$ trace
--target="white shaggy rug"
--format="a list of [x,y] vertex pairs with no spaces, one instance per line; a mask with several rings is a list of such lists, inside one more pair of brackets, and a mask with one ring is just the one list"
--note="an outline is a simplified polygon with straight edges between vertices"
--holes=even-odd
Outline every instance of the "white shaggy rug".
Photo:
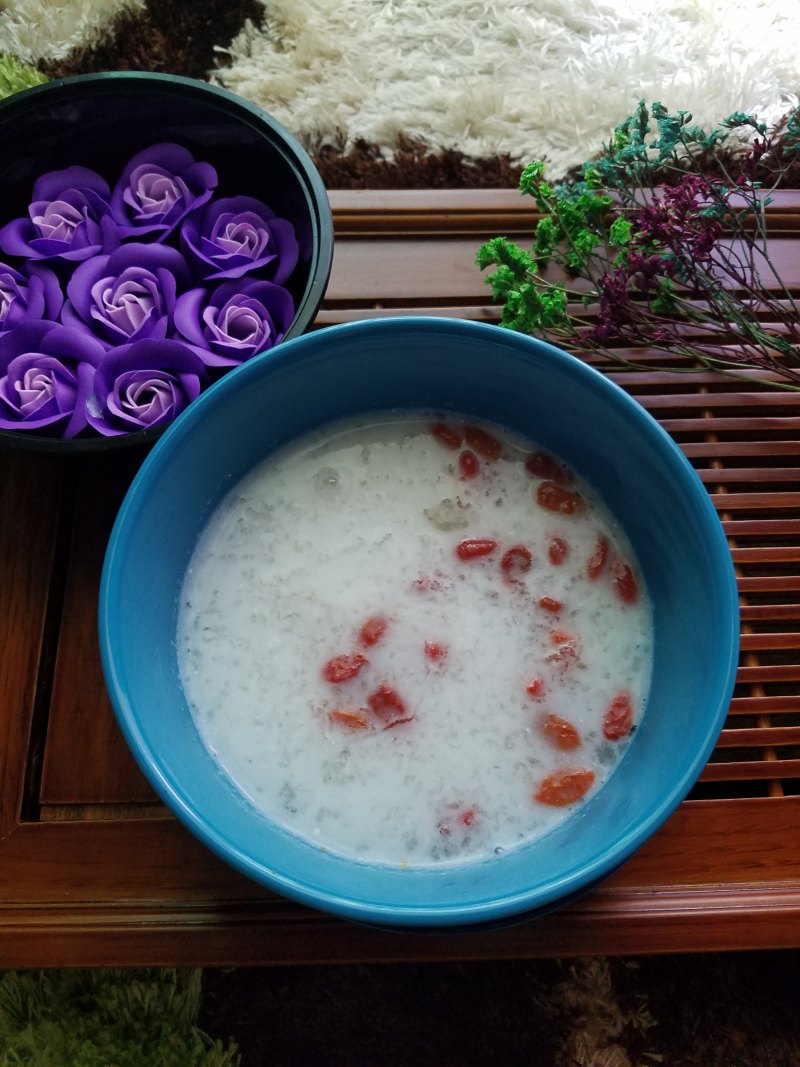
[[711,124],[738,110],[754,112],[771,124],[796,105],[800,94],[800,0],[261,0],[266,11],[262,28],[246,26],[227,50],[233,65],[212,72],[212,79],[262,106],[298,135],[313,153],[328,144],[347,150],[359,139],[380,145],[388,158],[400,134],[420,142],[430,149],[455,148],[474,160],[507,153],[516,164],[546,157],[554,178],[593,156],[614,127],[634,110],[640,98],[691,112],[699,124]]

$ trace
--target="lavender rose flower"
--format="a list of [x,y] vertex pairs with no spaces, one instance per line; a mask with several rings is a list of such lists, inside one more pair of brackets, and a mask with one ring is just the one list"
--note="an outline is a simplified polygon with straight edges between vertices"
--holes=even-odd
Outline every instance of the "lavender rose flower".
[[270,280],[282,285],[294,271],[299,255],[298,243],[292,223],[275,215],[273,211],[260,201],[247,195],[213,201],[186,219],[181,230],[182,246],[198,277],[208,280],[238,277],[263,268]]
[[50,436],[73,437],[87,426],[86,404],[91,391],[96,368],[105,353],[99,342],[84,333],[61,325],[44,321],[25,323],[0,335],[0,428],[8,430],[43,431]]
[[228,367],[241,363],[282,340],[294,317],[294,302],[286,289],[271,282],[246,278],[224,282],[209,294],[204,289],[195,289],[179,297],[176,303],[174,320],[176,331],[186,340],[207,366]]
[[129,161],[113,191],[111,201],[113,212],[123,237],[135,237],[155,232],[159,241],[163,240],[188,213],[204,205],[210,198],[218,180],[216,171],[211,164],[196,161],[187,149],[175,143],[160,143],[152,146],[138,153]]
[[0,261],[0,333],[13,329],[24,322],[45,319],[56,320],[63,304],[63,296],[58,279],[52,271],[38,263],[27,263],[19,270]]
[[58,258],[74,261],[85,260],[95,255],[108,253],[121,242],[109,203],[110,188],[103,178],[88,168],[73,166],[64,170],[49,172],[34,183],[28,218],[14,219],[0,229],[0,247],[6,254],[25,257],[36,260]]
[[205,369],[199,357],[185,345],[175,340],[142,340],[107,351],[95,375],[93,392],[87,403],[88,421],[96,431],[106,437],[168,424],[198,395],[205,381]]
[[108,256],[99,256],[78,266],[67,286],[68,300],[62,311],[62,322],[93,334],[107,347],[132,343],[143,338],[163,339],[172,329],[172,316],[178,291],[185,289],[189,281],[189,272],[183,257],[176,249],[163,245],[131,242],[120,247]]

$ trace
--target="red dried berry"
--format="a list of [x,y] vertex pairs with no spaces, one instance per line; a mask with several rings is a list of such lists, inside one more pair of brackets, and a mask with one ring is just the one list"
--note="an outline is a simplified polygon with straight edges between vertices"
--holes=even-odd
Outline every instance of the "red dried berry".
[[581,768],[565,768],[554,772],[543,780],[534,794],[534,799],[538,802],[550,806],[561,807],[569,805],[582,798],[591,787],[595,779],[595,775],[593,771]]
[[630,731],[633,720],[633,708],[630,693],[623,691],[614,697],[606,710],[603,721],[603,735],[606,739],[614,741],[626,736]]
[[366,621],[361,627],[359,631],[359,635],[361,642],[364,646],[371,647],[378,643],[386,631],[388,624],[387,618],[381,616],[373,616]]
[[462,440],[462,436],[457,430],[450,426],[442,423],[437,423],[431,427],[432,436],[444,447],[450,450],[456,450],[461,446]]
[[607,561],[609,550],[609,543],[607,538],[603,535],[598,535],[595,545],[587,561],[586,568],[587,577],[592,581],[596,581],[599,577],[605,567]]
[[498,543],[496,540],[487,538],[479,538],[475,539],[467,539],[462,541],[456,546],[455,551],[458,558],[463,561],[467,561],[488,556],[492,554],[498,547]]
[[441,662],[447,657],[448,651],[448,647],[442,643],[431,641],[426,641],[424,645],[425,656],[429,659],[436,662]]
[[321,668],[324,679],[333,684],[339,684],[353,679],[369,661],[360,653],[354,653],[350,655],[340,655],[332,658]]
[[570,484],[573,480],[572,472],[563,464],[550,454],[542,452],[536,452],[529,455],[525,463],[526,469],[532,476],[551,481],[565,486]]
[[529,571],[532,565],[532,555],[529,549],[522,545],[515,545],[507,550],[502,557],[500,565],[505,580],[511,583],[517,582],[521,576]]
[[393,687],[384,683],[377,687],[368,697],[367,704],[374,715],[386,723],[395,724],[406,714],[406,707],[404,701]]
[[552,746],[562,751],[572,751],[581,746],[581,739],[580,734],[576,727],[566,719],[554,714],[549,714],[541,721],[540,726],[543,736]]
[[464,429],[466,442],[477,453],[487,459],[496,460],[501,456],[503,448],[502,443],[492,435],[477,426],[467,425]]
[[458,463],[461,480],[471,480],[478,476],[480,472],[480,463],[475,453],[469,450],[464,450],[459,454]]
[[614,589],[621,600],[625,603],[634,603],[638,598],[639,593],[637,581],[632,567],[629,562],[617,554],[611,562],[611,578]]
[[540,677],[533,677],[526,687],[526,691],[533,699],[540,700],[544,697],[544,680]]
[[577,494],[552,481],[547,481],[539,484],[536,494],[537,503],[546,510],[565,515],[570,515],[582,512],[585,507],[583,499]]
[[551,563],[557,566],[562,564],[567,557],[569,550],[567,542],[561,536],[555,535],[549,539],[548,548],[548,557]]
[[564,603],[550,596],[543,596],[539,598],[538,603],[539,607],[551,613],[555,614],[561,611]]
[[370,729],[370,725],[365,716],[360,711],[336,709],[328,713],[328,720],[334,725],[352,731],[360,731]]

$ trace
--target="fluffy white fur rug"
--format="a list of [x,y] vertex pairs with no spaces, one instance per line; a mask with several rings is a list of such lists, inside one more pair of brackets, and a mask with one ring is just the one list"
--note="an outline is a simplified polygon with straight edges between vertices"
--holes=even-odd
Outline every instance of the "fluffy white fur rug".
[[74,48],[88,45],[101,36],[118,13],[124,9],[141,10],[144,6],[144,0],[4,0],[0,0],[0,53],[9,53],[28,63],[34,63],[43,58],[54,60],[62,59]]
[[617,123],[633,111],[640,98],[692,112],[697,122],[710,125],[737,110],[753,111],[773,122],[795,105],[800,88],[800,4],[795,0],[294,0],[261,0],[266,9],[263,28],[246,27],[228,50],[233,66],[213,72],[214,80],[262,106],[298,135],[313,152],[328,143],[349,146],[358,138],[381,145],[388,156],[400,133],[435,149],[453,147],[476,159],[507,153],[517,162],[546,157],[553,177],[592,157]]

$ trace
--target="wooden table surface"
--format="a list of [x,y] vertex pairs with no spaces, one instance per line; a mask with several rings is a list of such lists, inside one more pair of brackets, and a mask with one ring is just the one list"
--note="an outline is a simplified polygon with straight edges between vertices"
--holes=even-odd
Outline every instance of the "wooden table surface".
[[[706,373],[690,376],[654,370],[613,374],[674,436],[707,485],[728,534],[739,580],[743,634],[738,682],[724,731],[694,791],[667,823],[619,872],[590,894],[557,912],[495,931],[418,935],[356,926],[281,899],[228,868],[187,833],[155,798],[124,745],[106,697],[99,662],[95,618],[100,568],[114,513],[142,457],[124,454],[64,461],[33,454],[0,454],[0,968],[75,965],[204,965],[464,959],[800,947],[800,396]],[[502,233],[524,239],[532,227],[526,203],[513,191],[332,193],[337,239],[332,280],[316,325],[396,313],[438,314],[497,321],[473,254],[483,238]],[[773,255],[789,288],[800,291],[800,193],[781,193],[770,210]]]

